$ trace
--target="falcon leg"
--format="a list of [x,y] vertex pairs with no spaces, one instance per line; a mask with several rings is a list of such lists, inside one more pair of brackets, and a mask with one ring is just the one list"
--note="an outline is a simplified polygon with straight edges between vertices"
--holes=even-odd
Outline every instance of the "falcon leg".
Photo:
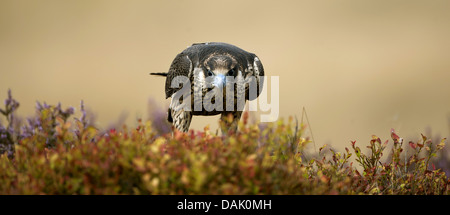
[[171,117],[173,121],[172,123],[175,128],[176,129],[183,132],[188,132],[192,117],[192,112],[188,111],[184,111],[183,109],[176,111],[172,109],[169,109]]
[[233,112],[223,112],[221,115],[221,121],[223,122],[222,127],[222,133],[225,134],[230,130],[231,130],[234,132],[236,132],[238,127],[238,123],[242,114],[242,111],[237,111]]

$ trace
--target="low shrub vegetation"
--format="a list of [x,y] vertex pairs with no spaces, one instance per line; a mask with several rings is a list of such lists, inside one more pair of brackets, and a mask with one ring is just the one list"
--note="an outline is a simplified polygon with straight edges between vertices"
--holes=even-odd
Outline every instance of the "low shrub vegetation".
[[307,154],[305,148],[312,141],[302,136],[305,127],[292,118],[271,123],[257,124],[248,122],[248,114],[244,114],[237,133],[220,134],[210,131],[207,127],[202,131],[191,131],[187,133],[169,132],[156,120],[138,121],[138,126],[131,128],[123,126],[102,131],[95,127],[93,122],[89,120],[82,104],[80,118],[74,117],[75,112],[74,108],[62,109],[61,105],[36,104],[36,117],[26,120],[17,120],[15,114],[19,104],[9,93],[4,108],[0,110],[7,122],[0,125],[0,194],[277,194],[417,194],[421,195],[449,193],[449,179],[443,171],[434,167],[432,160],[444,146],[445,139],[435,144],[423,134],[419,142],[405,141],[392,130],[390,141],[383,141],[374,135],[366,147],[351,141],[343,153],[326,146],[320,147],[316,154]]

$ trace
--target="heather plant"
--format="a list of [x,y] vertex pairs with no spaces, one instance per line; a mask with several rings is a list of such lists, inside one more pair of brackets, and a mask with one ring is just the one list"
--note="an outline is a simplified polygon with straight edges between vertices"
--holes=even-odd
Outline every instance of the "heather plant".
[[0,154],[6,153],[10,158],[13,154],[14,150],[14,143],[17,141],[18,137],[17,133],[18,133],[15,127],[15,113],[14,113],[18,108],[20,104],[14,99],[13,99],[12,95],[11,90],[8,90],[8,96],[6,100],[5,101],[5,107],[4,109],[0,109],[0,113],[6,118],[7,122],[6,128],[0,121]]
[[166,120],[167,118],[167,112],[164,110],[167,110],[167,107],[164,108],[160,107],[154,99],[149,99],[148,106],[149,120],[153,122],[153,126],[157,133],[162,134],[169,133],[171,130],[171,124]]
[[[319,148],[318,154],[313,157],[306,154],[305,147],[312,142],[307,138],[303,137],[306,127],[292,117],[265,124],[249,123],[249,113],[244,113],[237,132],[229,131],[225,134],[214,133],[207,127],[202,131],[191,130],[187,133],[169,131],[163,121],[163,111],[158,112],[151,120],[144,121],[138,120],[137,126],[132,128],[125,125],[103,131],[95,127],[95,123],[88,117],[83,102],[81,104],[81,118],[74,117],[75,112],[74,108],[63,109],[60,104],[56,106],[36,103],[36,116],[27,120],[26,124],[19,127],[13,121],[18,104],[8,91],[8,98],[2,113],[9,124],[0,126],[1,137],[0,174],[0,194],[449,194],[449,181],[445,173],[439,169],[434,168],[432,161],[445,146],[445,138],[436,144],[422,134],[420,141],[407,143],[392,130],[391,141],[382,142],[380,138],[373,136],[364,152],[353,140],[348,148],[342,153],[326,145]],[[406,146],[411,153],[405,153]],[[353,166],[352,157],[357,165]]]

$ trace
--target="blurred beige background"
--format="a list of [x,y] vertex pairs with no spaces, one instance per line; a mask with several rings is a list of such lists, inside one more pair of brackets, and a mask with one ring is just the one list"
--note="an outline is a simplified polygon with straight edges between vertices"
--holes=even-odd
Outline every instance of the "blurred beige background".
[[[175,55],[194,42],[220,41],[234,44],[259,56],[265,68],[266,74],[280,76],[280,116],[285,118],[291,115],[301,118],[302,106],[306,108],[317,145],[329,144],[342,149],[355,139],[360,144],[367,144],[373,133],[386,140],[392,127],[402,136],[416,140],[430,127],[434,134],[449,135],[448,116],[450,112],[450,1],[277,1],[180,1],[158,1],[68,0],[62,1],[0,0],[0,99],[4,101],[8,87],[12,89],[14,97],[21,103],[19,115],[30,116],[34,113],[35,101],[45,101],[51,104],[62,103],[63,107],[73,106],[79,109],[80,99],[95,113],[101,127],[116,122],[121,114],[126,113],[132,126],[138,116],[146,119],[149,98],[154,98],[163,108],[170,102],[164,98],[164,79],[150,76],[148,72],[166,72]],[[199,129],[209,123],[214,129],[218,117],[195,117],[192,128]]]

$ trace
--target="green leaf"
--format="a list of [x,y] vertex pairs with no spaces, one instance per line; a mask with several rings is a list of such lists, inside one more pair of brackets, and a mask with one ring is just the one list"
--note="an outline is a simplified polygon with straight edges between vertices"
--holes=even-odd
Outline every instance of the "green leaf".
[[319,153],[328,145],[326,144],[324,145],[323,146],[319,148]]
[[362,155],[361,154],[360,152],[361,152],[359,147],[356,147],[355,150],[355,152],[358,158]]
[[446,139],[445,137],[444,139],[442,139],[440,143],[436,146],[437,148],[437,150],[442,150],[440,149],[444,148]]

